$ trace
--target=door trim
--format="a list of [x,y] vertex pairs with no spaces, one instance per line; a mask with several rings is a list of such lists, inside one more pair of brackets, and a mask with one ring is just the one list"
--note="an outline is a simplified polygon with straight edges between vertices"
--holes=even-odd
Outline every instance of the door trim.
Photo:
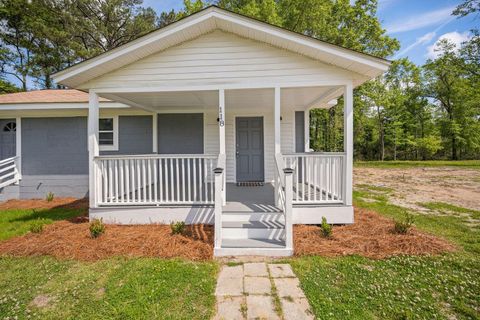
[[265,119],[263,115],[236,115],[235,114],[233,123],[234,127],[234,151],[233,157],[234,159],[234,167],[235,179],[235,183],[240,182],[238,178],[238,173],[237,171],[238,169],[236,153],[237,149],[237,120],[240,118],[257,118],[261,119],[262,127],[262,145],[263,143],[262,152],[262,158],[261,164],[263,167],[263,175],[260,181],[265,182],[266,171],[265,173],[266,166],[265,149],[266,148],[265,141]]

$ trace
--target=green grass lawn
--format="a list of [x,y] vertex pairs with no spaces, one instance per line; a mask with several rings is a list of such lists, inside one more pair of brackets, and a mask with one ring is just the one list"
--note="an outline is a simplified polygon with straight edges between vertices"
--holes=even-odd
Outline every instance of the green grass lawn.
[[[340,318],[345,319],[480,319],[480,229],[469,227],[464,217],[456,215],[446,216],[420,215],[415,214],[415,225],[419,228],[448,239],[460,247],[460,252],[433,257],[420,257],[404,256],[381,260],[374,260],[356,256],[335,258],[309,257],[295,259],[291,262],[317,318],[322,319]],[[406,209],[389,204],[386,196],[378,192],[390,192],[386,189],[373,192],[366,190],[354,192],[355,206],[371,209],[391,218],[402,219]],[[447,206],[450,211],[454,208]],[[457,212],[462,210],[457,207]]]
[[460,167],[474,169],[480,169],[480,160],[462,160],[458,161],[440,160],[430,160],[428,161],[355,161],[354,164],[355,167],[369,167],[388,168],[392,168],[399,167],[397,168],[408,167],[444,167],[442,166]]
[[[35,319],[209,319],[213,314],[215,301],[214,292],[217,267],[215,263],[196,263],[177,260],[145,259],[111,259],[90,263],[71,261],[59,261],[45,256],[35,258],[0,258],[0,318],[23,319],[31,317]],[[35,298],[48,301],[44,307],[37,307],[32,302]]]
[[54,221],[68,219],[79,215],[85,210],[76,209],[55,208],[51,209],[40,209],[35,210],[29,209],[15,209],[0,211],[0,241],[29,232],[30,227],[33,222],[39,219],[45,224],[53,223]]

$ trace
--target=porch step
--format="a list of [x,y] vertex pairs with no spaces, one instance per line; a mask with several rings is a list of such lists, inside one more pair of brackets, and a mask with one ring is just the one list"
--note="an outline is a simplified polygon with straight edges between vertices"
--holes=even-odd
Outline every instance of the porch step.
[[281,240],[274,240],[264,239],[250,238],[248,239],[224,239],[222,242],[222,248],[260,248],[281,249],[285,249],[285,241]]
[[223,211],[222,216],[222,221],[227,222],[252,222],[259,221],[273,223],[284,223],[284,217],[282,212],[245,212],[227,211]]
[[236,228],[257,229],[283,229],[284,227],[284,222],[279,220],[277,221],[223,221],[222,226],[224,228]]

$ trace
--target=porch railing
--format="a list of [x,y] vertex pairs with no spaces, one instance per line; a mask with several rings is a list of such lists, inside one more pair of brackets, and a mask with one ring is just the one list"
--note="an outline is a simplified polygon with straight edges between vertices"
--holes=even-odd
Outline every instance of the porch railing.
[[187,155],[173,154],[171,155],[133,155],[101,156],[94,158],[95,168],[96,202],[98,206],[107,205],[156,205],[171,204],[175,205],[182,204],[214,204],[215,189],[214,184],[215,179],[213,170],[217,165],[217,155]]
[[19,155],[14,157],[8,158],[0,161],[0,188],[3,188],[9,185],[16,183],[20,180],[19,165],[20,159]]
[[294,169],[293,180],[293,204],[299,204],[337,203],[343,203],[345,187],[344,186],[344,153],[320,153],[313,152],[309,153],[297,153],[284,155],[285,166]]

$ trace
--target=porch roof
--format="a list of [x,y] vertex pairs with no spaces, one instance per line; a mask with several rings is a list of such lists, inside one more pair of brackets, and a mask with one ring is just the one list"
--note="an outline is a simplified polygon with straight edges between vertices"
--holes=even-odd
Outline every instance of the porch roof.
[[363,80],[357,81],[353,85],[358,85],[367,80],[381,74],[387,70],[391,62],[387,60],[345,48],[294,32],[213,6],[212,6],[182,19],[163,28],[152,32],[131,42],[93,58],[80,63],[57,73],[53,77],[57,82],[73,88],[78,86],[90,80],[117,69],[155,53],[211,32],[217,29],[261,42],[305,56],[364,76]]

